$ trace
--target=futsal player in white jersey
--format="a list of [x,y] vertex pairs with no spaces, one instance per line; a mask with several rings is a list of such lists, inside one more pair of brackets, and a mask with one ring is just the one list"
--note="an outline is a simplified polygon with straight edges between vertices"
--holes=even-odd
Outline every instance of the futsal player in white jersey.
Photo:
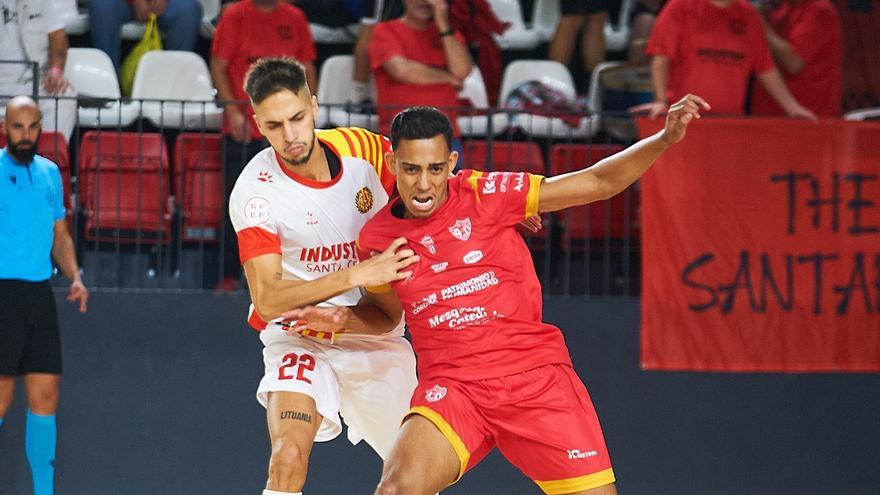
[[[238,237],[239,248],[253,304],[248,322],[260,332],[266,373],[258,386],[257,399],[265,406],[272,449],[264,495],[300,493],[305,482],[312,442],[331,440],[341,432],[340,414],[348,427],[348,439],[354,444],[364,438],[383,459],[389,454],[416,383],[414,354],[404,337],[402,316],[392,319],[387,314],[402,315],[402,308],[388,296],[363,293],[359,288],[404,279],[417,257],[400,240],[379,256],[359,265],[354,245],[361,227],[386,204],[395,180],[384,167],[384,153],[391,148],[386,138],[362,129],[344,128],[316,132],[317,102],[307,86],[303,67],[291,59],[272,58],[256,61],[245,78],[245,89],[251,100],[257,125],[271,145],[251,159],[240,175],[230,196],[229,212]],[[312,305],[331,306],[346,332],[331,334],[282,323],[280,316],[285,311]]]

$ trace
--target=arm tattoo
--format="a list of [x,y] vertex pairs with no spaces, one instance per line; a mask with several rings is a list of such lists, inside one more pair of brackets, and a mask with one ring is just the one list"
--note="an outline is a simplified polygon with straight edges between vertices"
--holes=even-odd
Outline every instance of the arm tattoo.
[[301,421],[312,424],[312,419],[311,415],[303,412],[295,411],[282,411],[279,419],[286,420],[292,420]]

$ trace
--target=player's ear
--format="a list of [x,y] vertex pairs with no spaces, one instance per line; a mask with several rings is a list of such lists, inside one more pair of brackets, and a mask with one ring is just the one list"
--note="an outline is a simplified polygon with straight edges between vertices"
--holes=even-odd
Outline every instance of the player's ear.
[[262,122],[258,115],[255,113],[253,113],[252,116],[253,121],[256,123],[258,129],[261,134],[261,135],[266,136],[266,134],[264,131]]
[[389,169],[393,175],[398,176],[397,163],[394,152],[388,152],[384,154],[384,160]]
[[319,112],[319,106],[317,98],[317,96],[313,94],[310,99],[313,116],[313,121],[317,121],[318,116]]
[[458,151],[451,151],[448,161],[448,170],[449,174],[452,174],[452,171],[455,170],[457,163],[458,163],[459,155]]

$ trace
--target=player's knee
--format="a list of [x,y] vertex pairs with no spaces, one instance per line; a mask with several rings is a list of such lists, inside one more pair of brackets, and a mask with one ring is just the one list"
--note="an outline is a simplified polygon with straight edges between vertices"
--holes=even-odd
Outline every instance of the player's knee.
[[54,414],[57,408],[59,400],[59,391],[53,387],[46,387],[30,391],[28,395],[28,405],[31,411],[37,414],[44,414],[42,415]]
[[294,477],[303,476],[307,470],[308,464],[308,453],[303,449],[292,439],[282,437],[273,441],[269,469],[269,476],[270,480],[282,480]]
[[411,476],[399,471],[383,474],[382,479],[376,490],[375,495],[409,495],[423,493],[424,491],[421,481],[418,476]]

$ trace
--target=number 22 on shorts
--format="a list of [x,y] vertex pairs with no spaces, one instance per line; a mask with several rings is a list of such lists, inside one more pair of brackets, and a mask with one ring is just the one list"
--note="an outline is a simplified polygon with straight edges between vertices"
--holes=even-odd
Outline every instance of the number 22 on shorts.
[[[314,371],[315,367],[315,358],[307,354],[298,355],[295,353],[288,353],[282,359],[282,364],[279,368],[278,380],[286,380],[295,379],[311,384],[312,380],[304,375],[306,371]],[[297,367],[296,375],[291,374],[294,367]]]

